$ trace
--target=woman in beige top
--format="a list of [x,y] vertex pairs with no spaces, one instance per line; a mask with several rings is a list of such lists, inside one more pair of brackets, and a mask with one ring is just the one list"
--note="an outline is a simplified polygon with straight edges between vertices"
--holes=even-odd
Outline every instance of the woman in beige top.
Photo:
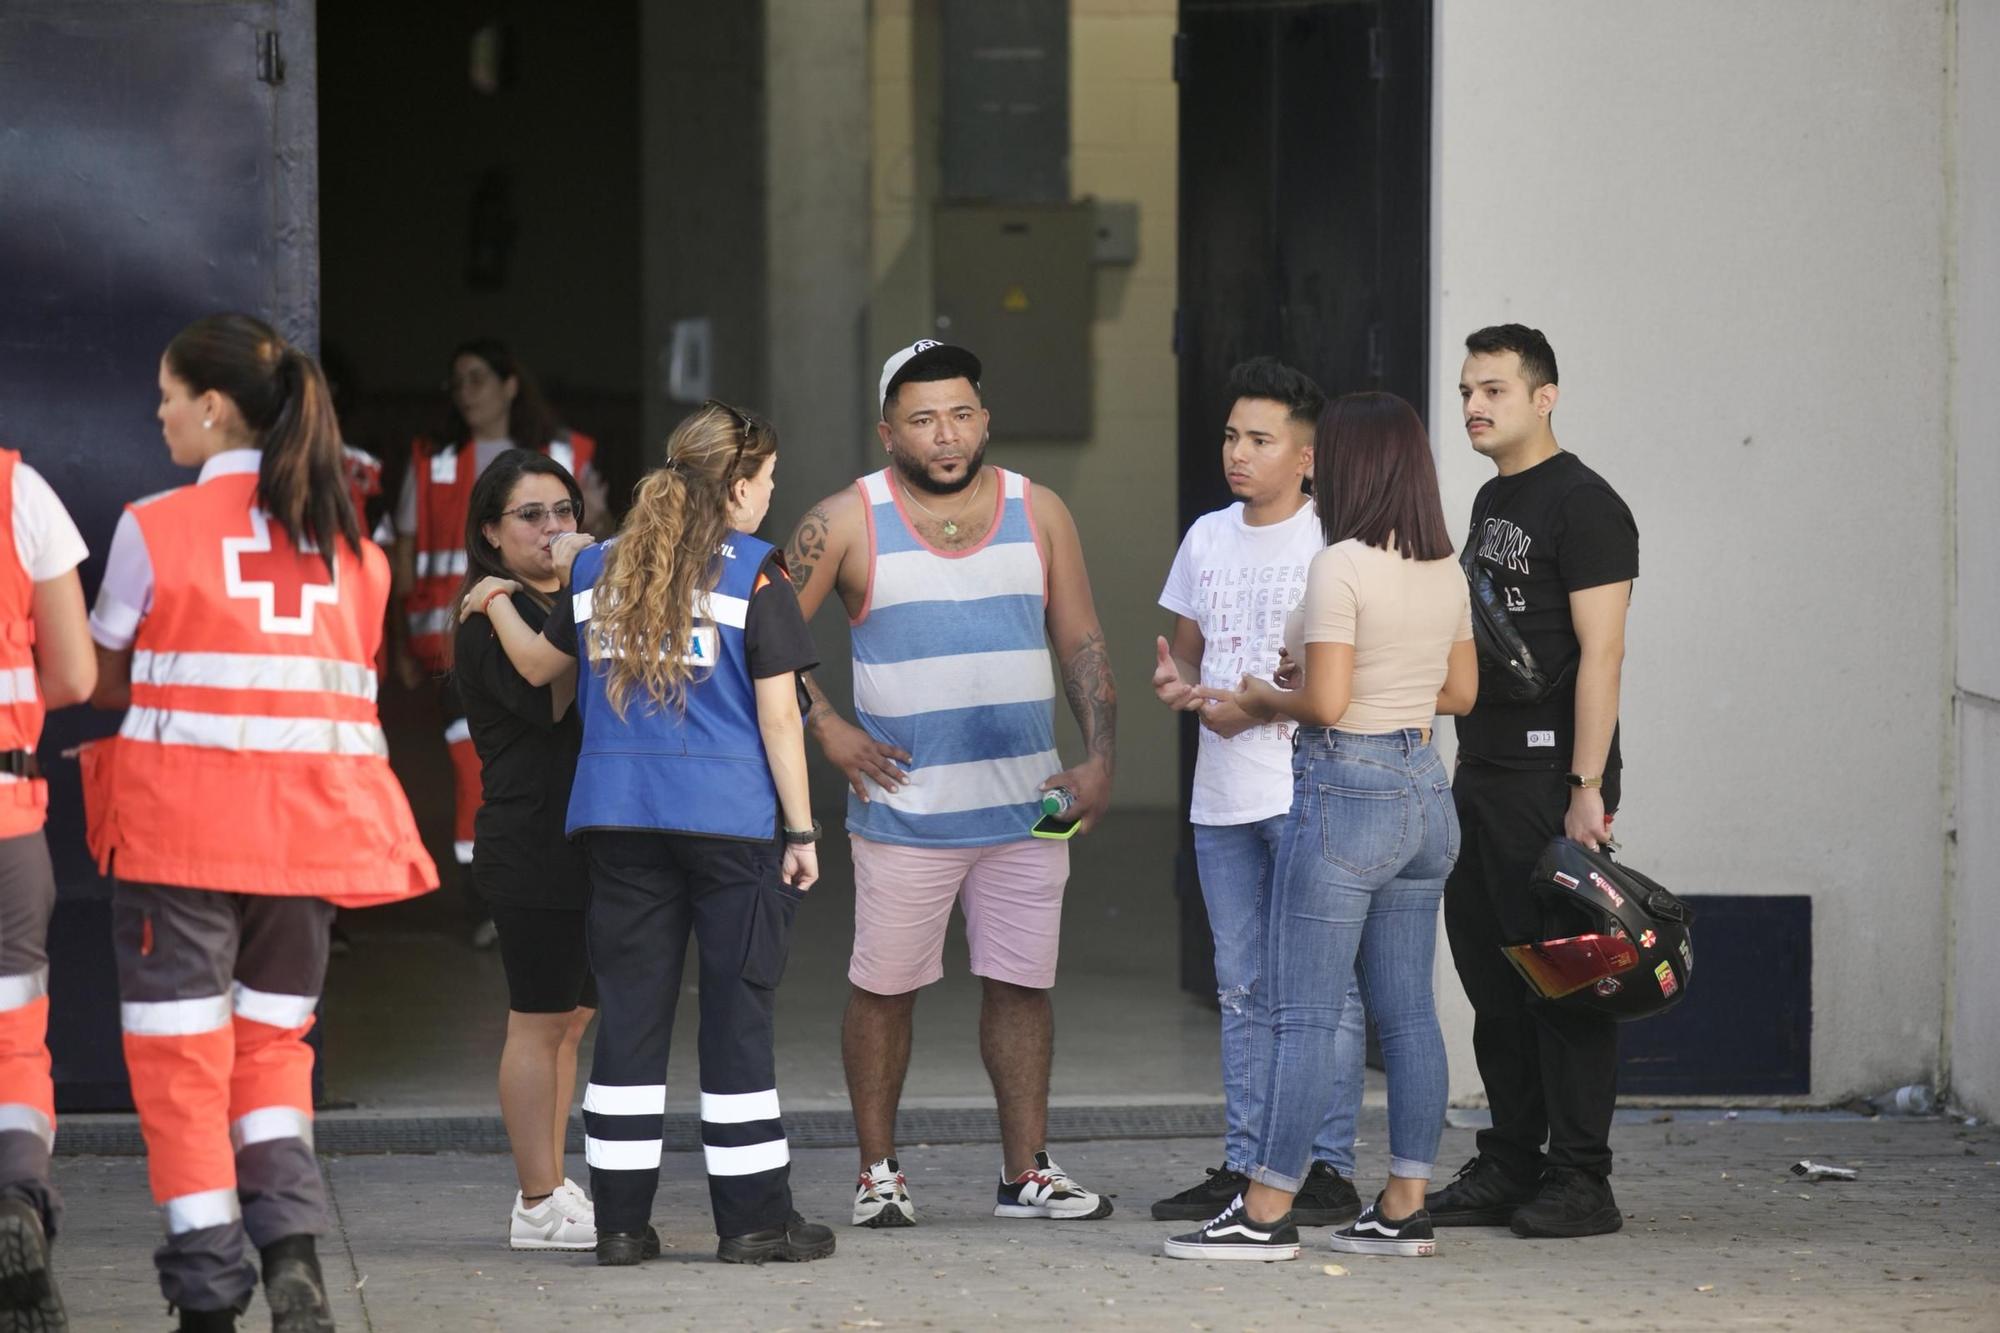
[[1295,719],[1294,792],[1265,934],[1263,970],[1273,1027],[1258,1158],[1246,1191],[1229,1210],[1200,1230],[1167,1241],[1166,1253],[1184,1258],[1290,1259],[1300,1247],[1290,1208],[1307,1168],[1314,1132],[1333,1093],[1333,1042],[1350,976],[1378,1027],[1388,1074],[1391,1160],[1387,1188],[1331,1244],[1343,1252],[1419,1256],[1436,1252],[1423,1201],[1446,1110],[1446,1062],[1431,989],[1437,914],[1446,876],[1459,851],[1459,832],[1445,768],[1429,743],[1433,716],[1469,710],[1478,688],[1466,582],[1452,555],[1428,441],[1414,409],[1393,394],[1363,393],[1341,397],[1321,417],[1315,443],[1314,482],[1328,547],[1314,558],[1290,651],[1297,664],[1286,683],[1246,678],[1237,691],[1209,691],[1261,719]]

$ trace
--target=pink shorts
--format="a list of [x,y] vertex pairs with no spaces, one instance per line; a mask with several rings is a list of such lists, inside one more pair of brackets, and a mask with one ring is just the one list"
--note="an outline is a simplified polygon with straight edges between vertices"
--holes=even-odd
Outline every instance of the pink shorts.
[[854,985],[877,994],[901,995],[942,979],[942,949],[954,900],[963,904],[973,974],[1029,988],[1046,989],[1054,985],[1059,944],[1061,903],[1070,867],[1067,842],[1038,838],[982,847],[922,847],[885,843],[850,835],[855,878],[855,940],[848,978]]

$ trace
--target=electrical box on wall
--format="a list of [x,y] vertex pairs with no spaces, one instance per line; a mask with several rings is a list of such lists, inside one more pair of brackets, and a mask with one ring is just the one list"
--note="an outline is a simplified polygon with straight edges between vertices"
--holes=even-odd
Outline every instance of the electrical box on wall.
[[1090,326],[1093,313],[1093,254],[1097,244],[1097,214],[1090,202],[1026,206],[942,204],[936,209],[934,233],[934,303],[937,339],[964,346],[981,358],[985,375],[982,390],[995,438],[1087,439],[1091,426]]

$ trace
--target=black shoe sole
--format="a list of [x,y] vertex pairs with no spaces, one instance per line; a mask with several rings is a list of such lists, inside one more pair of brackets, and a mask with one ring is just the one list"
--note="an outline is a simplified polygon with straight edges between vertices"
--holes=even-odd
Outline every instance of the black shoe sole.
[[265,1283],[265,1298],[271,1313],[273,1333],[335,1333],[335,1324],[323,1289],[305,1273],[282,1276],[277,1283]]
[[769,1262],[809,1262],[832,1256],[836,1247],[836,1238],[830,1235],[824,1241],[806,1245],[797,1244],[787,1237],[763,1241],[747,1241],[740,1238],[725,1238],[718,1245],[717,1260],[724,1263],[759,1265]]
[[1517,1214],[1509,1224],[1513,1234],[1522,1238],[1577,1238],[1614,1233],[1622,1229],[1623,1215],[1614,1204],[1579,1219],[1562,1221],[1553,1225],[1533,1223]]
[[896,1229],[914,1227],[916,1223],[915,1219],[905,1214],[898,1208],[892,1206],[885,1208],[873,1217],[856,1225],[871,1229]]
[[600,1236],[596,1250],[596,1261],[599,1266],[633,1266],[660,1256],[662,1248],[656,1231],[649,1227],[643,1237],[618,1236],[610,1237]]
[[50,1271],[44,1240],[32,1218],[11,1209],[0,1217],[0,1327],[25,1333],[63,1333],[69,1326]]

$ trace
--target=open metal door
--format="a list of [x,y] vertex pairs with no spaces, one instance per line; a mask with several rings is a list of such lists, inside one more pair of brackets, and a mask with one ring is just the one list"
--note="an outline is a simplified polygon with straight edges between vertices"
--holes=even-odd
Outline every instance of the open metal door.
[[[162,4],[152,0],[9,0],[0,10],[0,440],[47,476],[78,523],[93,553],[81,571],[87,595],[94,592],[118,513],[132,499],[190,480],[168,460],[155,419],[157,361],[168,338],[200,314],[233,309],[261,315],[304,346],[315,347],[318,321],[314,17],[311,0]],[[119,1037],[117,995],[109,948],[109,888],[85,854],[77,766],[59,755],[85,737],[109,733],[116,719],[74,708],[50,716],[40,753],[51,782],[48,837],[61,892],[51,934],[51,1045],[59,1110],[129,1106]]]
[[[1331,395],[1366,389],[1391,390],[1427,412],[1431,59],[1431,0],[1182,0],[1175,56],[1180,105],[1178,362],[1181,528],[1231,500],[1219,466],[1219,443],[1229,408],[1224,384],[1231,365],[1256,354],[1272,354],[1308,372]],[[1182,905],[1182,987],[1213,998],[1212,946],[1193,863],[1191,834],[1185,834],[1176,879]],[[1195,760],[1194,722],[1183,720],[1183,810]]]

